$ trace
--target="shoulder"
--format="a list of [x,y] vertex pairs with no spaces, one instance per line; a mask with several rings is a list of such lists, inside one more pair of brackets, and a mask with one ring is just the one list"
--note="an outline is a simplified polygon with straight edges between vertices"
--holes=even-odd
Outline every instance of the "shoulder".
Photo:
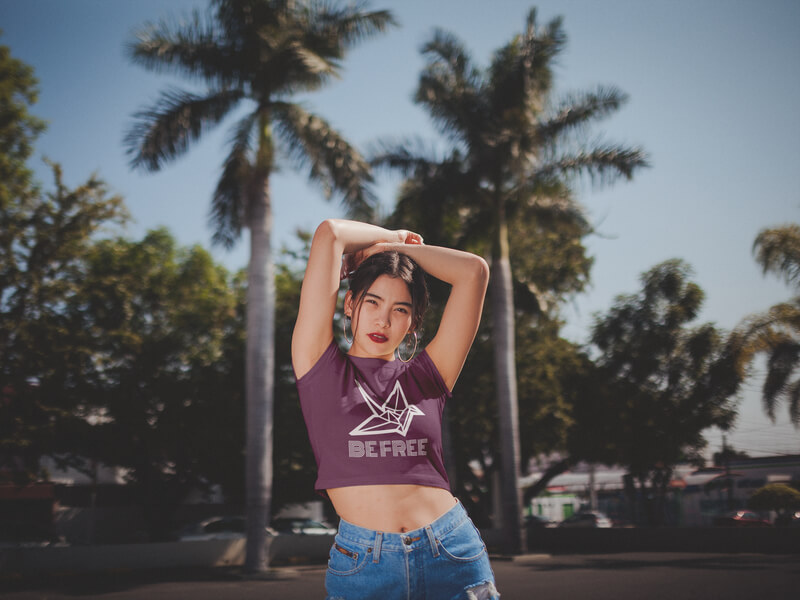
[[296,381],[299,387],[318,378],[326,373],[333,367],[340,364],[345,361],[345,356],[341,351],[338,346],[335,339],[333,338],[320,357],[302,374],[298,377],[297,370],[294,371]]
[[411,376],[440,394],[446,397],[451,397],[451,391],[444,380],[439,370],[425,349],[407,364],[407,369]]

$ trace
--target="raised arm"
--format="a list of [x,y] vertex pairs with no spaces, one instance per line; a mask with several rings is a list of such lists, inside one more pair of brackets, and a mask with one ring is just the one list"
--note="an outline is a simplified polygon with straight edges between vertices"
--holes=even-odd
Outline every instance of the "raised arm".
[[479,325],[489,277],[489,267],[484,259],[471,253],[443,247],[423,245],[406,245],[394,243],[381,244],[366,249],[365,253],[394,250],[407,254],[428,274],[451,285],[451,291],[437,333],[426,349],[450,390],[454,387],[475,337]]
[[381,242],[393,242],[399,244],[420,244],[422,239],[416,234],[401,230],[393,231],[361,222],[332,219],[327,219],[319,225],[313,237],[309,258],[302,285],[299,309],[292,339],[292,362],[297,377],[302,377],[316,362],[333,339],[332,327],[339,287],[342,258],[345,254],[352,254]]

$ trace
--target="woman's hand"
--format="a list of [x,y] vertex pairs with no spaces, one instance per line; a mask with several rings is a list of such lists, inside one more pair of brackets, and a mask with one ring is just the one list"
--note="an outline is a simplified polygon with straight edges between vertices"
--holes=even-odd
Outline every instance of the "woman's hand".
[[420,245],[424,244],[423,237],[419,234],[406,230],[396,230],[391,232],[397,236],[397,240],[393,242],[379,242],[366,247],[353,253],[343,255],[342,265],[340,273],[340,279],[344,279],[350,276],[365,259],[377,253],[395,249],[397,244]]
[[424,242],[422,237],[420,234],[406,230],[397,230],[396,232],[398,235],[400,243],[407,244],[413,244],[422,245]]

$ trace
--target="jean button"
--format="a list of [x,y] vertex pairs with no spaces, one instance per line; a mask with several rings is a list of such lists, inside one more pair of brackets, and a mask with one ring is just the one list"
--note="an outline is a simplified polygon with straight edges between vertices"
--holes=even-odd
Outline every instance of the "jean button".
[[407,545],[411,545],[412,543],[412,542],[411,538],[407,537],[404,537],[403,540],[404,544]]

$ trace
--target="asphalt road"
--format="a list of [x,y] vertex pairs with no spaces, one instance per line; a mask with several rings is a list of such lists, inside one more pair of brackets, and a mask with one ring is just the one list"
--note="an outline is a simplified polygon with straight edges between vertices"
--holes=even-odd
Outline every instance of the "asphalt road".
[[[551,556],[534,555],[492,560],[498,586],[504,600],[559,600],[576,598],[598,600],[709,600],[796,599],[800,590],[800,555],[635,553],[631,554],[578,555]],[[0,595],[7,600],[50,600],[88,596],[98,600],[184,600],[257,599],[306,600],[323,598],[324,566],[305,566],[288,569],[276,569],[271,579],[261,580],[244,579],[234,570],[117,572],[99,575],[75,574],[56,575],[41,579],[0,579]]]

